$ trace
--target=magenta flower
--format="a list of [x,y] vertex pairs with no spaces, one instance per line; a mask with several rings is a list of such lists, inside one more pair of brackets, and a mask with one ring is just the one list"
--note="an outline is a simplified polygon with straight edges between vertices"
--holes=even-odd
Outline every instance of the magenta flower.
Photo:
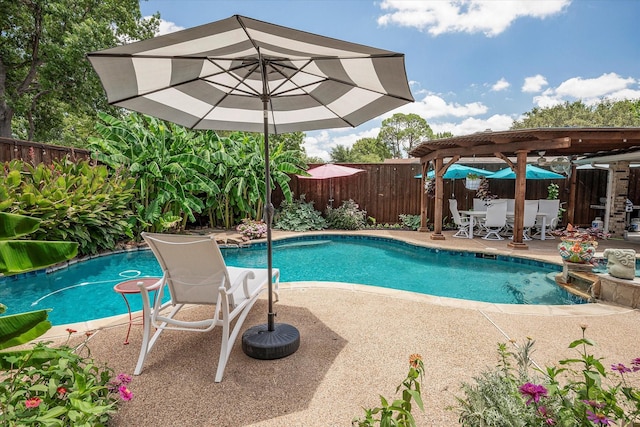
[[131,376],[123,373],[119,373],[121,374],[118,374],[117,379],[121,384],[125,384],[125,385],[130,383],[132,379]]
[[26,408],[36,408],[40,405],[41,401],[42,400],[38,397],[33,397],[31,398],[26,400],[25,403]]
[[118,389],[121,399],[125,401],[129,401],[133,398],[133,394],[126,386],[122,385]]
[[523,397],[529,397],[526,403],[527,405],[533,402],[538,403],[541,397],[547,397],[547,389],[543,386],[530,383],[526,383],[520,386],[519,390]]
[[609,420],[604,414],[600,413],[595,413],[591,411],[588,410],[586,411],[588,420],[592,422],[596,425],[605,425],[609,426],[610,425],[610,421]]
[[627,367],[623,364],[621,363],[617,363],[619,364],[612,364],[611,367],[612,370],[615,371],[619,372],[621,374],[628,373],[626,372],[631,372],[631,369]]
[[593,407],[591,408],[601,409],[605,407],[605,404],[603,403],[599,403],[595,401],[591,400],[582,400],[582,402],[589,406]]
[[640,369],[640,358],[635,358],[637,359],[633,359],[631,363],[632,363],[633,367],[632,368],[633,372],[639,371]]
[[538,406],[538,411],[541,417],[543,417],[546,424],[549,425],[555,425],[555,421],[551,416],[551,415],[546,407],[547,406],[540,406],[539,408]]

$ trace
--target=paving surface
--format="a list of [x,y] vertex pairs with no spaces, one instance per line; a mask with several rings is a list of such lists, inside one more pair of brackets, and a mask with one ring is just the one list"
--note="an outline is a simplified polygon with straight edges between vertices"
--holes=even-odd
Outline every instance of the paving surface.
[[[213,383],[219,351],[220,329],[205,334],[165,332],[148,358],[143,373],[130,383],[135,399],[122,405],[110,426],[348,426],[353,418],[364,415],[363,408],[379,405],[379,395],[396,399],[395,389],[407,375],[409,354],[422,354],[427,374],[422,382],[425,411],[413,410],[419,426],[457,426],[457,413],[447,407],[454,405],[461,381],[469,381],[484,369],[497,364],[497,344],[511,340],[523,343],[528,337],[536,340],[534,359],[538,365],[549,365],[576,354],[567,344],[581,336],[581,325],[587,325],[586,334],[597,342],[594,352],[607,365],[639,358],[640,311],[601,303],[558,307],[487,304],[356,285],[305,282],[282,284],[280,302],[276,304],[277,321],[294,325],[301,333],[301,349],[287,358],[271,361],[254,360],[246,356],[238,343],[234,346],[222,383]],[[89,341],[92,356],[121,372],[133,372],[141,339],[141,327],[133,327],[129,345],[122,344],[126,329],[123,316],[72,326],[79,330],[95,330]],[[414,243],[444,248],[510,254],[559,263],[557,240],[531,241],[527,250],[507,248],[507,241],[497,242],[453,238],[447,231],[445,241],[431,241],[428,233],[400,231],[363,231],[356,234],[372,234],[397,238]],[[242,329],[266,322],[267,302],[263,297],[256,303]],[[640,253],[640,244],[612,240],[599,243],[599,252],[608,247],[633,248]],[[206,314],[206,309],[200,307],[186,310],[188,318]],[[65,335],[63,327],[55,327],[50,336]],[[275,239],[294,233],[274,233]]]

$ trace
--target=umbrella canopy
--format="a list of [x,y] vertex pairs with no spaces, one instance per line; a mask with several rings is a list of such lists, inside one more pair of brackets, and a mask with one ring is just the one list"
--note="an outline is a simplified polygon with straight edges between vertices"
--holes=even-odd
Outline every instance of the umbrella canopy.
[[[453,164],[448,168],[443,177],[445,179],[462,179],[466,178],[468,174],[472,173],[481,176],[488,176],[493,174],[493,172],[482,169],[472,167],[459,164]],[[428,178],[435,178],[435,171],[430,171],[426,174]],[[414,176],[417,178],[422,178],[422,174]]]
[[332,179],[334,178],[350,176],[361,172],[365,172],[365,170],[332,164],[330,163],[307,170],[310,176],[297,175],[298,178],[305,179],[314,179],[318,180],[329,179],[329,206],[333,206],[333,188]]
[[268,134],[276,134],[309,130],[356,126],[413,100],[406,77],[403,54],[324,37],[236,15],[226,19],[147,40],[92,53],[87,56],[100,77],[111,104],[158,117],[194,129],[234,130],[264,132],[263,100],[268,103]]
[[307,170],[307,172],[310,176],[297,175],[298,178],[303,179],[326,179],[349,176],[362,172],[366,171],[362,169],[348,167],[334,164],[326,164]]
[[[542,168],[532,165],[527,164],[526,167],[526,179],[564,179],[565,176]],[[487,178],[492,179],[516,179],[516,174],[511,168],[507,167],[496,172],[488,176]]]
[[[240,16],[236,16],[189,29],[89,54],[88,58],[98,74],[107,93],[109,103],[176,123],[194,129],[233,130],[263,132],[265,144],[265,214],[267,226],[267,262],[270,278],[272,266],[271,222],[273,217],[270,181],[268,135],[317,129],[356,126],[413,100],[406,76],[403,54],[329,38]],[[268,329],[251,331],[264,342],[250,347],[266,356],[250,355],[260,358],[278,358],[293,353],[298,348],[290,341],[276,348],[296,347],[292,350],[272,351],[278,345],[279,335],[260,333],[275,331],[271,283],[269,283],[268,302],[269,308]],[[279,328],[278,334],[289,337],[298,332],[293,328]]]

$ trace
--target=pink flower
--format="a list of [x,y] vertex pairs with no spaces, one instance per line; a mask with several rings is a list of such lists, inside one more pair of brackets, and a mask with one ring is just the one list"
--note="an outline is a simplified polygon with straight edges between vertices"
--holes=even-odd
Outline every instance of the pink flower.
[[132,379],[131,376],[123,373],[119,373],[121,374],[118,374],[117,379],[121,384],[125,384],[125,385],[130,383]]
[[25,401],[25,404],[26,408],[36,408],[40,405],[41,401],[42,400],[38,397],[33,397]]
[[627,367],[621,363],[617,363],[619,364],[613,364],[611,365],[611,369],[620,373],[623,374],[627,372],[631,372],[631,369]]
[[547,390],[544,386],[540,385],[533,384],[528,382],[520,386],[519,390],[523,397],[529,397],[526,403],[527,405],[533,402],[538,403],[541,397],[547,397]]
[[67,389],[63,387],[58,387],[57,390],[57,392],[60,398],[64,398],[67,392]]
[[133,393],[124,385],[123,385],[118,388],[118,391],[122,400],[126,401],[130,401],[133,397]]

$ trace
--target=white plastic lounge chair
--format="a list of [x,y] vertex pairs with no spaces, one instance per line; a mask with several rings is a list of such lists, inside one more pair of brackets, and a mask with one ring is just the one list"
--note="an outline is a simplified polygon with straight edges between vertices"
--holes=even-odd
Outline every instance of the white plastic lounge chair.
[[506,200],[494,200],[487,208],[486,220],[484,225],[487,232],[482,238],[486,240],[503,240],[503,237],[499,234],[506,225],[506,220],[507,204]]
[[[134,374],[140,374],[147,356],[164,330],[207,332],[219,325],[222,329],[221,346],[215,381],[220,383],[232,348],[247,315],[261,293],[268,290],[268,273],[266,269],[227,267],[217,244],[213,236],[142,233],[142,237],[149,245],[161,266],[164,275],[156,287],[157,291],[152,307],[147,287],[139,285],[142,297],[144,322],[142,346]],[[202,320],[189,321],[176,319],[176,315],[185,304],[212,305],[211,316]],[[274,268],[272,280],[275,282],[274,291],[277,301],[279,278],[279,270]],[[170,300],[162,304],[164,287],[170,291]],[[231,323],[234,319],[235,323],[231,330]],[[156,332],[151,336],[152,327]]]
[[452,237],[469,238],[468,229],[469,231],[469,223],[470,219],[467,217],[461,217],[457,208],[457,199],[449,199],[449,205],[452,216],[454,222],[458,228],[458,231]]

